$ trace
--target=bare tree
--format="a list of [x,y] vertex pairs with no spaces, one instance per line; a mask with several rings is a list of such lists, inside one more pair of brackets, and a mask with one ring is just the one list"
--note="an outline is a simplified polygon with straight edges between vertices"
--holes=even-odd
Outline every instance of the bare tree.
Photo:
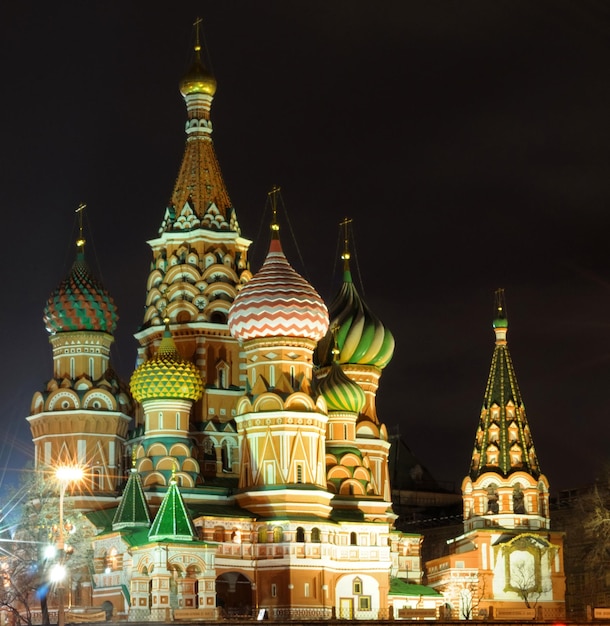
[[586,560],[590,569],[597,574],[605,573],[610,565],[610,467],[606,467],[591,490],[580,499],[580,504],[584,519],[583,528],[587,542],[587,549]]
[[540,598],[544,594],[551,590],[551,583],[544,584],[537,576],[533,564],[523,560],[518,560],[511,564],[511,584],[512,588],[523,600],[528,609],[535,608]]

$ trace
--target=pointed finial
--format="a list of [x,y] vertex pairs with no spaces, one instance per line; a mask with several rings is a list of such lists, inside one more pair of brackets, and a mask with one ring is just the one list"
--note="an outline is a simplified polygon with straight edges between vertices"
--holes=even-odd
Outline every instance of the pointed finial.
[[132,448],[132,471],[135,471],[137,458],[137,448],[138,447],[134,446]]
[[198,16],[193,24],[195,31],[195,43],[194,50],[196,54],[198,59],[200,58],[201,47],[200,40],[200,26],[202,22],[202,18]]
[[497,345],[506,343],[506,337],[508,325],[505,297],[503,288],[500,288],[495,291],[494,298],[494,315],[493,326],[496,337],[496,343]]
[[279,239],[279,229],[280,229],[277,217],[277,197],[281,189],[278,185],[274,185],[271,190],[268,194],[271,202],[272,218],[271,228],[272,234],[272,239]]
[[178,469],[178,464],[176,460],[175,459],[172,466],[171,481],[172,483],[176,484],[176,473]]
[[86,241],[83,235],[83,212],[87,205],[85,203],[81,203],[75,211],[79,217],[79,234],[78,238],[76,242],[77,248],[83,250]]
[[350,269],[349,262],[350,258],[348,226],[354,221],[350,218],[345,217],[340,223],[343,228],[343,244],[344,242],[343,251],[341,258],[344,262],[344,271],[348,271]]

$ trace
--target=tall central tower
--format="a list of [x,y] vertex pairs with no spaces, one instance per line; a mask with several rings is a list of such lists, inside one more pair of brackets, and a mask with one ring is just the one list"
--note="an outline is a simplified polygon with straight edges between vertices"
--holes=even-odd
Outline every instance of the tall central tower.
[[[235,475],[237,454],[235,430],[228,424],[234,416],[234,405],[240,394],[239,346],[228,330],[227,321],[228,311],[240,287],[251,278],[246,255],[251,241],[242,238],[236,214],[225,185],[212,141],[211,107],[216,88],[216,80],[204,65],[197,29],[192,66],[180,83],[180,92],[186,104],[187,114],[185,151],[176,181],[156,238],[149,241],[153,255],[147,285],[145,313],[142,326],[135,336],[139,343],[138,365],[156,355],[163,335],[165,319],[169,320],[171,332],[181,357],[196,364],[205,388],[203,396],[195,405],[192,415],[192,435],[205,453],[201,469],[204,476]],[[137,423],[142,426],[144,419],[141,412],[137,417]]]

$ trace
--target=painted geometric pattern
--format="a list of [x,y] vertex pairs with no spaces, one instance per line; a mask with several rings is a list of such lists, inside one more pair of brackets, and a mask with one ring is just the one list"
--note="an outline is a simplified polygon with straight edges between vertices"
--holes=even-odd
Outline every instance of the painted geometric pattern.
[[79,252],[70,273],[54,291],[47,302],[44,311],[44,320],[47,331],[51,334],[70,331],[83,330],[101,331],[113,334],[118,319],[117,310],[113,300],[104,288],[91,274],[83,253]]
[[293,337],[306,338],[317,341],[323,337],[328,328],[328,313],[324,302],[312,286],[292,268],[282,251],[279,240],[274,239],[262,268],[240,291],[229,311],[229,328],[232,335],[240,340],[270,337]]
[[332,329],[336,329],[336,340],[340,352],[338,360],[340,364],[357,364],[374,366],[381,369],[387,365],[393,356],[395,342],[392,334],[370,310],[360,297],[352,281],[351,272],[347,269],[344,274],[344,282],[340,291],[330,306],[331,330],[320,343],[317,349],[316,358],[321,365],[329,365],[332,361],[332,351],[335,339]]
[[156,355],[151,359],[141,364],[132,376],[130,383],[131,392],[138,402],[151,399],[182,399],[196,401],[203,395],[203,383],[197,367],[192,363],[181,358],[176,348],[170,333],[166,330]]
[[333,363],[327,376],[323,378],[319,384],[319,391],[326,401],[329,411],[345,411],[355,413],[359,413],[363,408],[366,402],[366,397],[364,392],[360,386],[354,382],[345,374],[337,363]]

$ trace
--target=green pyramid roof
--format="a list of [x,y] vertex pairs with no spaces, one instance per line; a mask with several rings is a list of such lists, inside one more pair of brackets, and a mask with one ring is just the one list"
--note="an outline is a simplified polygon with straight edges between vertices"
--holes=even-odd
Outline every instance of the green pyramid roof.
[[[496,472],[505,477],[512,471],[523,471],[538,479],[541,473],[526,415],[524,403],[520,392],[506,338],[508,329],[503,289],[496,291],[496,312],[493,325],[496,336],[496,341],[479,424],[475,441],[473,459],[470,475],[473,480],[485,472]],[[520,456],[520,462],[511,461],[511,456]],[[491,453],[498,461],[491,461]]]
[[433,596],[442,597],[442,594],[431,588],[423,585],[409,583],[401,579],[395,578],[390,578],[390,586],[389,595],[410,596]]
[[140,476],[135,469],[132,468],[118,507],[115,513],[112,524],[113,530],[128,528],[144,527],[148,528],[151,524],[151,518],[147,502],[144,494]]
[[176,482],[172,479],[170,482],[169,488],[162,502],[148,535],[151,541],[174,540],[188,541],[196,540],[197,536],[191,519],[181,495],[178,489]]

